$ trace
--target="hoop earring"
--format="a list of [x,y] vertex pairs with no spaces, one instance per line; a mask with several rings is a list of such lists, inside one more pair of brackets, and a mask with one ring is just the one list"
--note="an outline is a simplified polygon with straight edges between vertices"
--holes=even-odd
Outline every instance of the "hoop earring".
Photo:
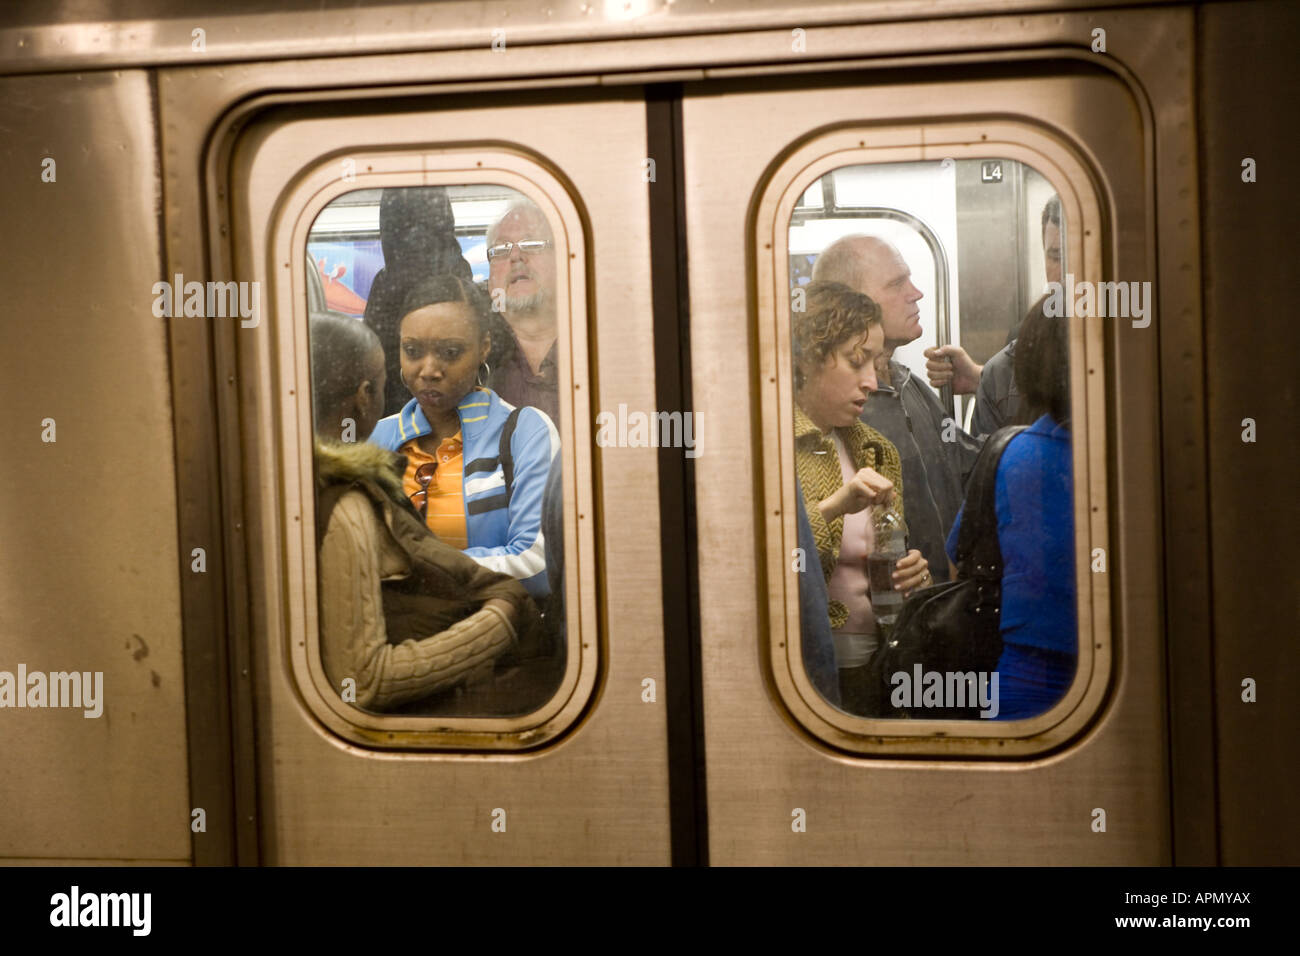
[[[492,375],[490,365],[485,361],[481,362],[481,367],[476,378],[476,384],[480,387],[486,387],[486,383],[482,380],[486,377],[489,381]],[[486,374],[481,370],[486,369]]]

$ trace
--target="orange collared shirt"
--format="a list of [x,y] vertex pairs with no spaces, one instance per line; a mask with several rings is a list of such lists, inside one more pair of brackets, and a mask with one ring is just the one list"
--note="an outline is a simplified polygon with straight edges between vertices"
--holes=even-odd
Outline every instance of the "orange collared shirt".
[[401,447],[400,452],[407,456],[408,464],[403,480],[403,488],[409,499],[421,486],[414,476],[418,468],[428,462],[437,462],[437,469],[428,486],[426,517],[426,525],[437,537],[457,549],[464,550],[468,545],[463,485],[463,449],[462,434],[458,431],[455,435],[442,441],[432,456],[419,448],[418,439],[411,439]]

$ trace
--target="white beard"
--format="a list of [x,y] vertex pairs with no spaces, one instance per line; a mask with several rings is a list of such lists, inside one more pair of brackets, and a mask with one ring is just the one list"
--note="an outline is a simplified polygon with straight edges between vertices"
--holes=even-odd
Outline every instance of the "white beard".
[[545,298],[545,293],[541,291],[525,296],[514,296],[506,295],[505,300],[505,309],[507,313],[535,312],[539,310]]

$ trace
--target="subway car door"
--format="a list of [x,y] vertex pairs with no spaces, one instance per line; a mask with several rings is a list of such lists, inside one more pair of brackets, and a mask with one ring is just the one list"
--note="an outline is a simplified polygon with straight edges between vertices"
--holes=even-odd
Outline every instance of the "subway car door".
[[[712,864],[1168,864],[1171,853],[1165,666],[1158,595],[1161,569],[1156,336],[1137,319],[1075,320],[1070,325],[1079,658],[1075,681],[1057,707],[1039,719],[1016,722],[872,719],[847,713],[821,695],[802,665],[798,575],[820,573],[818,558],[799,549],[793,479],[791,318],[814,253],[848,232],[884,236],[901,252],[924,295],[922,325],[938,320],[932,302],[948,292],[948,320],[962,304],[963,344],[989,358],[1026,298],[1014,289],[994,331],[967,296],[969,275],[938,219],[955,216],[958,241],[973,273],[981,245],[985,255],[1032,255],[1019,270],[1033,297],[1044,286],[1038,220],[1047,192],[1061,197],[1068,268],[1079,280],[1155,279],[1152,179],[1147,165],[1154,128],[1141,94],[1116,74],[1064,54],[982,71],[956,65],[779,75],[774,70],[684,86],[682,110],[693,395],[701,453],[695,464],[709,855]],[[1021,234],[977,233],[992,221],[959,206],[958,199],[1010,189],[993,164],[1034,172],[1022,181],[1051,186],[1019,201]],[[947,184],[948,208],[923,208],[888,176],[905,167],[925,171]],[[878,183],[856,201],[844,193],[862,183]],[[904,347],[895,358],[917,366]]]
[[[588,424],[601,409],[655,409],[645,105],[639,86],[620,90],[576,93],[518,90],[404,98],[332,95],[321,105],[272,96],[239,107],[217,138],[229,152],[231,275],[261,283],[264,306],[261,326],[233,330],[218,356],[217,381],[238,385],[225,410],[227,438],[240,448],[243,528],[227,526],[228,548],[247,554],[246,622],[235,621],[248,648],[257,771],[256,797],[241,813],[240,826],[255,829],[261,862],[277,864],[668,864],[671,855],[658,507],[656,450],[648,446],[598,448]],[[376,267],[395,265],[389,235],[377,232],[395,190],[444,189],[466,261],[486,271],[484,230],[519,200],[531,202],[547,222],[531,227],[553,245],[528,255],[554,255],[558,316],[559,434],[563,473],[565,634],[561,639],[562,672],[527,709],[471,686],[432,710],[360,707],[340,673],[327,673],[314,638],[320,628],[312,485],[313,363],[307,316],[309,297],[356,318]]]

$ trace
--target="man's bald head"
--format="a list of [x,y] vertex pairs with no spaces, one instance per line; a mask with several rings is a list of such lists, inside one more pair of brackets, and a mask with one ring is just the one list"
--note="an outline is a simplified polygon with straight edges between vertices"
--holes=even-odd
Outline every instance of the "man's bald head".
[[891,351],[916,339],[922,334],[916,304],[923,295],[910,280],[910,270],[902,256],[892,244],[878,237],[860,234],[840,238],[827,247],[817,258],[812,273],[813,280],[839,282],[867,295],[881,307],[887,349]]
[[859,291],[866,281],[870,262],[882,247],[893,248],[886,242],[876,237],[863,234],[854,234],[837,239],[817,256],[812,273],[813,281],[837,282]]

